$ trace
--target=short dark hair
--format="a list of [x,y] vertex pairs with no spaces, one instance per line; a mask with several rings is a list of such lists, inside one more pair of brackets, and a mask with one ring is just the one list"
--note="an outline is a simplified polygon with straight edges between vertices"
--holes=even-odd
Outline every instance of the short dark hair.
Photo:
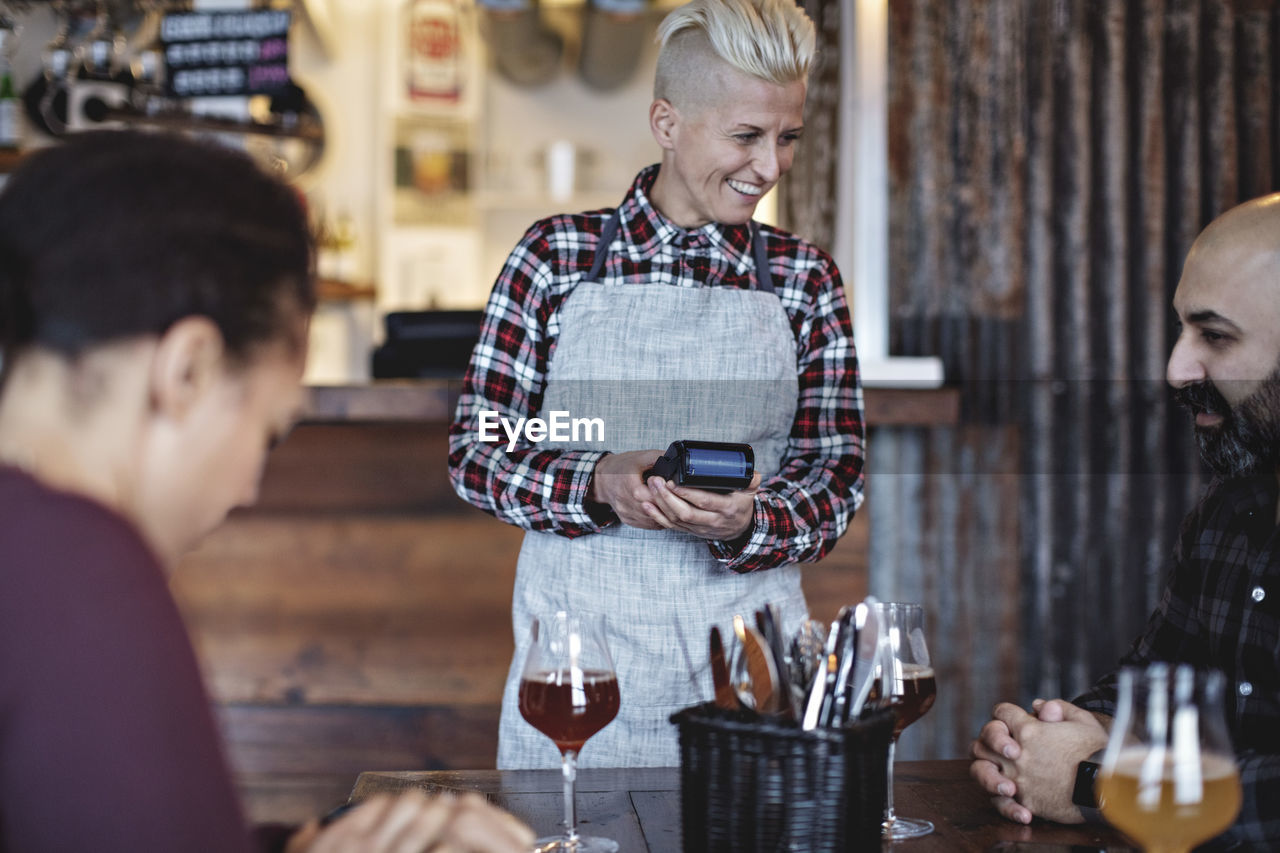
[[227,147],[169,134],[121,130],[86,133],[28,156],[0,192],[0,346],[7,368],[21,351],[38,346],[72,358],[95,346],[132,337],[163,334],[174,322],[189,316],[205,316],[218,325],[230,358],[245,361],[255,345],[280,340],[292,343],[298,314],[314,310],[313,243],[303,205],[295,191],[257,166],[248,156]]

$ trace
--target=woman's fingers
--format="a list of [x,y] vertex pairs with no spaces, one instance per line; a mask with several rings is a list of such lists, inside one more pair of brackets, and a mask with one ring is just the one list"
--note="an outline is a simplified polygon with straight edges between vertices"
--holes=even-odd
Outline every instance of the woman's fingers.
[[321,830],[319,819],[313,819],[304,825],[289,838],[285,847],[285,853],[305,853],[310,850]]
[[535,839],[532,830],[510,814],[490,804],[481,795],[470,793],[460,796],[448,794],[429,796],[415,789],[394,798],[383,796],[372,798],[317,834],[309,828],[296,835],[289,845],[289,853],[430,853],[525,853]]
[[742,490],[725,495],[704,490],[673,486],[657,477],[651,477],[648,483],[653,504],[670,525],[704,538],[715,539],[728,539],[738,535],[752,522],[755,490]]
[[[433,843],[448,820],[452,804],[448,795],[430,798],[420,791],[414,790],[405,793],[396,798],[372,832],[369,839],[374,850],[390,853],[407,853],[428,843]],[[430,827],[435,827],[435,835],[427,835],[425,830]],[[411,842],[416,843],[418,847],[413,847]]]
[[428,797],[417,791],[401,798],[373,840],[373,849],[382,853],[418,853],[430,849],[446,837],[447,829],[455,809],[455,799],[450,794]]
[[[369,799],[315,835],[314,840],[309,846],[296,848],[307,853],[344,853],[357,849],[377,827],[383,815],[392,805],[393,799],[385,794]],[[291,841],[289,849],[290,853],[294,853],[295,849]]]
[[521,853],[528,850],[535,838],[533,831],[523,823],[508,813],[490,804],[479,794],[469,794],[459,799],[448,832],[448,841],[463,850],[480,850],[495,853]]

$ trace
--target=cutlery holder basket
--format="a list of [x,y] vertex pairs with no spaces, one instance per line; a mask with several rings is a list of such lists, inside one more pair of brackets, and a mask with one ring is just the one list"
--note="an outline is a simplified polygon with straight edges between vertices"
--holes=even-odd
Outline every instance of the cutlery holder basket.
[[879,850],[886,795],[886,764],[894,716],[887,710],[872,713],[842,728],[822,728],[806,731],[793,722],[764,720],[752,714],[722,710],[710,703],[686,708],[670,717],[678,728],[681,758],[681,804],[684,853],[759,853],[781,851]]

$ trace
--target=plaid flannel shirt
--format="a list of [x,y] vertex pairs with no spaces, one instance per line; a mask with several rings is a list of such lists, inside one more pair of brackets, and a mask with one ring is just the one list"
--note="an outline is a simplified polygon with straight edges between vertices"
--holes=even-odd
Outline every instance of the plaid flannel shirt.
[[[1250,478],[1212,482],[1196,509],[1184,521],[1175,552],[1174,569],[1159,603],[1141,635],[1121,661],[1121,665],[1141,666],[1152,661],[1185,662],[1224,671],[1228,684],[1226,712],[1239,767],[1244,796],[1240,815],[1231,830],[1212,844],[1215,849],[1280,850],[1280,526],[1274,521],[1279,488],[1274,472]],[[1116,677],[1113,671],[1074,702],[1090,711],[1115,715]]]
[[[510,419],[536,416],[541,408],[548,367],[558,337],[560,307],[590,270],[601,230],[613,210],[556,216],[536,222],[512,251],[493,288],[450,429],[450,474],[455,490],[466,501],[516,526],[575,538],[621,522],[611,513],[590,513],[585,501],[592,472],[603,451],[560,450],[523,441],[508,453],[506,442],[480,442],[478,412],[490,410]],[[777,229],[761,226],[775,289],[795,334],[800,398],[779,472],[761,484],[755,503],[753,527],[745,542],[708,541],[710,552],[732,570],[746,572],[819,559],[831,549],[862,500],[864,453],[861,388],[847,303],[839,273],[831,258],[815,246]],[[749,227],[712,224],[688,230],[675,226],[653,207],[646,195],[659,171],[656,165],[641,171],[620,207],[621,226],[600,278],[607,283],[651,282],[680,287],[751,287],[753,266]]]

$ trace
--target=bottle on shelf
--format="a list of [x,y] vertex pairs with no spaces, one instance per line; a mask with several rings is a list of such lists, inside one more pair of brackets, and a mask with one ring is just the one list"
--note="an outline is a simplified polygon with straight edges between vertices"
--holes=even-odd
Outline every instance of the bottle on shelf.
[[354,285],[357,274],[355,266],[355,254],[357,246],[357,236],[354,218],[344,209],[339,211],[336,217],[329,217],[322,204],[316,204],[313,219],[317,253],[317,276],[332,290],[334,285]]
[[456,0],[408,0],[408,46],[406,92],[410,100],[415,102],[432,101],[439,103],[456,104],[461,98],[465,81],[464,44],[459,6]]
[[340,211],[334,222],[332,230],[332,277],[340,282],[351,283],[355,281],[354,257],[356,246],[356,234],[354,222],[350,214],[345,211]]
[[12,150],[20,147],[22,142],[21,116],[22,116],[21,104],[12,79],[11,58],[14,47],[13,29],[7,26],[0,26],[0,149]]

